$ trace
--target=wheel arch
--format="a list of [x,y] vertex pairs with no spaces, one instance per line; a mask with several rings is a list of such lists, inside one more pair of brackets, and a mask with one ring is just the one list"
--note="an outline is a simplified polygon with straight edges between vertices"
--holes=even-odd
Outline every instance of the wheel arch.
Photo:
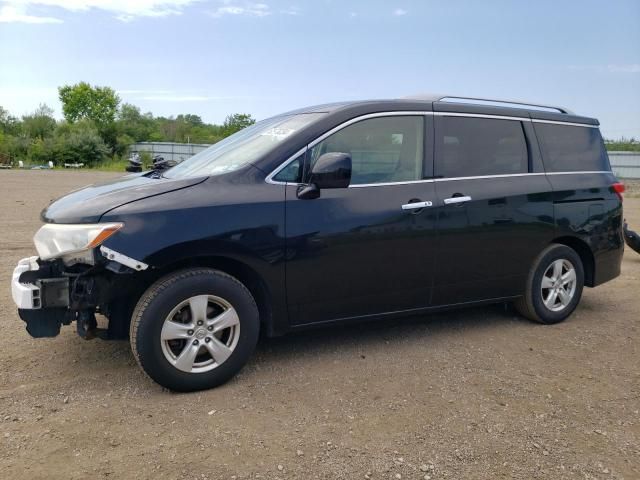
[[583,265],[585,280],[585,286],[592,287],[595,285],[595,259],[592,250],[587,242],[577,237],[569,236],[564,236],[554,239],[551,243],[564,245],[574,250],[579,256]]
[[261,328],[268,335],[275,335],[277,329],[274,324],[274,303],[273,295],[266,282],[256,270],[242,261],[232,258],[214,255],[199,256],[179,258],[174,261],[166,263],[159,267],[135,274],[135,278],[131,278],[127,283],[128,295],[128,301],[117,303],[112,309],[120,318],[114,319],[114,323],[119,323],[118,330],[123,332],[128,331],[128,324],[130,320],[129,310],[133,308],[140,298],[149,287],[161,278],[173,272],[190,268],[210,268],[224,272],[236,278],[250,291],[256,302],[259,314]]
[[209,256],[201,256],[189,258],[185,258],[169,263],[154,271],[156,277],[153,281],[172,272],[183,269],[188,268],[206,267],[219,270],[232,276],[239,280],[250,292],[254,298],[258,307],[261,325],[268,329],[272,323],[273,313],[272,296],[267,284],[257,271],[245,263],[236,259],[220,256],[211,255]]

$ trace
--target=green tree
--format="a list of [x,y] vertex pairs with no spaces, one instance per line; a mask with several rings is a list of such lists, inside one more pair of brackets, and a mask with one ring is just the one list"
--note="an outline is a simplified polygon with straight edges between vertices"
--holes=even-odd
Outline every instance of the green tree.
[[116,138],[116,147],[114,153],[117,155],[123,156],[127,154],[130,146],[136,142],[133,138],[125,133],[126,134],[119,134]]
[[249,114],[241,114],[238,113],[227,116],[222,127],[225,135],[226,136],[230,135],[251,125],[255,123],[255,119]]
[[31,114],[23,116],[22,121],[22,129],[24,134],[31,138],[35,138],[41,140],[52,135],[56,127],[56,122],[53,116],[53,110],[45,104],[40,104],[38,108]]
[[9,157],[12,161],[26,158],[31,141],[29,138],[22,136],[4,135],[0,140],[0,151],[3,155]]
[[124,156],[132,143],[143,141],[214,143],[254,123],[254,119],[249,114],[234,114],[227,117],[222,125],[205,123],[200,116],[193,114],[181,114],[175,117],[155,117],[150,113],[142,113],[137,106],[125,103],[120,106],[119,99],[113,90],[107,87],[95,87],[83,82],[75,85],[60,87],[59,91],[63,106],[65,121],[56,121],[50,108],[43,104],[34,112],[19,119],[13,116],[5,109],[0,106],[0,162],[23,160],[27,162],[41,164],[51,160],[57,164],[78,162],[95,166],[112,155]]
[[204,125],[204,123],[201,118],[200,116],[193,114],[181,114],[176,117],[176,121],[180,122],[181,123],[185,123],[192,126],[200,126]]
[[84,81],[74,85],[66,85],[58,88],[59,98],[63,106],[63,113],[66,120],[71,123],[75,122],[82,119],[92,120],[100,132],[110,125],[114,123],[118,109],[120,99],[113,89],[106,87],[92,86]]
[[154,119],[151,113],[142,114],[138,107],[124,102],[120,108],[117,118],[117,128],[119,137],[125,135],[133,139],[133,141],[147,141],[154,129]]
[[10,114],[7,110],[0,106],[0,132],[11,135],[18,135],[20,128],[20,123],[18,119]]

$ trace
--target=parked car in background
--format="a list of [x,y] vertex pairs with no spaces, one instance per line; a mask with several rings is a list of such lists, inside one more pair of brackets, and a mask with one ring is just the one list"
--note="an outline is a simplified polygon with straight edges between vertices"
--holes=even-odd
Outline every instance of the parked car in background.
[[[41,213],[44,225],[33,237],[38,255],[20,261],[12,277],[13,298],[31,336],[56,336],[61,326],[75,321],[81,336],[129,337],[137,362],[152,379],[170,389],[184,391],[214,387],[228,380],[248,361],[260,334],[277,335],[314,326],[375,319],[389,322],[399,316],[445,308],[511,301],[526,318],[549,325],[565,320],[578,305],[584,285],[592,288],[619,276],[623,250],[622,221],[622,185],[612,173],[596,120],[576,115],[563,108],[449,97],[351,102],[310,107],[263,120],[164,172],[128,176],[110,183],[87,187],[55,201]],[[97,330],[96,312],[108,318],[107,332]]]

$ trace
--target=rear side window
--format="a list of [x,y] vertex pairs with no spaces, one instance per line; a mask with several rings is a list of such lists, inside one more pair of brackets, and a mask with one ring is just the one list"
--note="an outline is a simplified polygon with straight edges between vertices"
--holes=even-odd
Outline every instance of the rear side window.
[[609,162],[599,130],[595,128],[554,124],[535,123],[535,128],[542,150],[545,170],[549,172],[594,171],[606,171],[610,170]]
[[521,122],[513,120],[493,119],[466,117],[445,116],[440,119],[439,135],[439,152],[436,156],[436,177],[461,177],[495,175],[524,173],[528,172],[528,151],[523,129]]

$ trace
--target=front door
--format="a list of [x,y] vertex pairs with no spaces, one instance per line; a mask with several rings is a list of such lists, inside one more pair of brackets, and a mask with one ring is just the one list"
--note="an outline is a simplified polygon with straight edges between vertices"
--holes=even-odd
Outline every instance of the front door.
[[349,124],[327,137],[311,144],[306,156],[307,171],[321,154],[331,152],[345,152],[352,156],[352,180],[349,188],[322,190],[318,199],[299,199],[296,194],[297,186],[289,183],[286,188],[286,272],[287,294],[291,323],[295,325],[365,316],[430,306],[435,244],[435,217],[431,206],[435,198],[434,183],[426,178],[432,175],[431,150],[432,122],[421,115],[378,115]]

